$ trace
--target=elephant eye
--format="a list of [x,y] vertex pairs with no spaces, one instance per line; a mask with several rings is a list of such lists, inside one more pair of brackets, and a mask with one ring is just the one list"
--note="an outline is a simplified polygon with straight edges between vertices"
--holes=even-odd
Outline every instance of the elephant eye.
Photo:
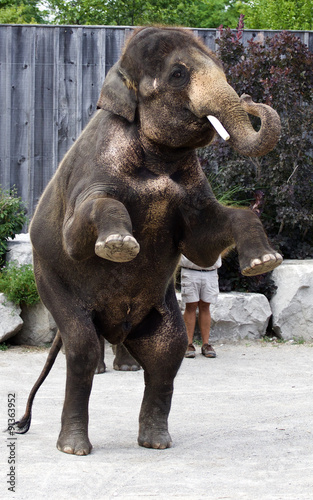
[[175,65],[172,69],[169,80],[172,86],[181,86],[185,85],[188,81],[189,80],[189,76],[188,71],[186,67],[182,65]]
[[174,70],[172,74],[172,77],[175,78],[181,78],[182,74],[182,71],[179,69],[175,70]]

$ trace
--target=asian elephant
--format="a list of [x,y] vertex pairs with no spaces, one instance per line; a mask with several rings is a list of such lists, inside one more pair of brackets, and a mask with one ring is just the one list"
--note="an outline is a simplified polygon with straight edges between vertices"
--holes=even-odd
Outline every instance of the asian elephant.
[[[63,342],[68,369],[61,430],[57,443],[58,450],[77,455],[87,455],[92,447],[88,437],[88,404],[92,383],[100,352],[100,335],[113,344],[123,343],[144,370],[145,389],[139,419],[138,445],[162,449],[170,447],[172,442],[167,425],[173,390],[173,381],[183,359],[187,344],[186,331],[175,295],[173,275],[182,253],[199,266],[211,266],[224,249],[233,244],[237,245],[242,273],[248,275],[260,274],[271,270],[281,263],[282,257],[271,248],[258,217],[251,210],[227,208],[218,203],[199,165],[195,149],[209,144],[215,136],[214,119],[231,145],[240,153],[251,156],[264,155],[274,147],[280,136],[280,121],[276,112],[267,105],[254,103],[249,96],[239,97],[227,82],[220,61],[190,31],[178,28],[145,27],[136,30],[127,43],[120,59],[110,70],[103,84],[96,113],[63,160],[39,201],[30,228],[36,281],[42,301],[53,315],[59,330],[42,373],[30,395],[25,416],[16,424],[17,432],[25,432],[29,429],[33,396],[50,369]],[[261,117],[261,128],[255,132],[247,113]]]

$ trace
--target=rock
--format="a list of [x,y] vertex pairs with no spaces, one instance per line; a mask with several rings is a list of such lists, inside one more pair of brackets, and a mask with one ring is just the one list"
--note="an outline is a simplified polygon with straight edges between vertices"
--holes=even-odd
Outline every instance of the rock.
[[271,313],[271,309],[268,300],[263,294],[253,293],[247,293],[231,292],[229,293],[220,293],[216,304],[211,306],[211,314],[212,318],[210,340],[214,341],[220,340],[258,339],[265,335]]
[[[229,340],[237,340],[246,338],[251,339],[255,339],[260,338],[265,335],[271,313],[271,309],[268,301],[264,294],[231,292],[229,293],[219,293],[217,303],[211,306],[211,314],[212,320],[211,327],[210,340],[214,341]],[[183,313],[184,305],[181,300],[181,294],[177,294],[178,302]]]
[[3,342],[8,339],[15,335],[22,328],[23,322],[22,318],[20,317],[21,309],[20,307],[7,300],[3,293],[0,293],[0,315],[1,319],[0,326],[0,342]]
[[32,264],[33,260],[32,259],[32,245],[31,245],[29,233],[23,233],[16,235],[15,239],[8,239],[8,251],[6,255],[6,262],[17,261],[19,265],[28,264]]
[[[276,334],[284,339],[302,338],[307,341],[312,341],[313,335],[313,260],[285,260],[283,264],[274,270],[272,276],[275,283],[278,288],[271,302],[271,308],[265,296],[261,294],[230,292],[232,293],[220,293],[217,304],[211,306],[212,322],[210,340],[236,340],[246,338],[260,338],[265,334],[272,308],[273,316],[273,328]],[[52,341],[56,331],[56,326],[48,310],[41,304],[27,308],[23,307],[22,317],[25,323],[21,332],[16,335],[23,325],[22,319],[18,317],[17,308],[7,302],[3,306],[3,298],[0,307],[4,309],[1,315],[2,323],[0,330],[0,342],[15,335],[14,342],[32,345],[41,345]],[[15,239],[9,241],[7,257],[7,262],[16,261],[20,264],[32,264],[32,249],[29,234],[18,234]],[[182,313],[184,309],[180,293],[176,293]],[[7,326],[9,321],[16,326]],[[15,309],[11,317],[11,307]]]
[[57,330],[57,327],[50,313],[41,302],[32,306],[22,306],[21,316],[24,323],[22,328],[12,340],[13,344],[22,344],[40,346],[53,341]]
[[[33,306],[22,306],[21,319],[23,325],[18,334],[11,340],[15,344],[22,344],[39,346],[52,342],[56,333],[57,327],[51,315],[42,303],[40,303]],[[6,255],[6,262],[17,261],[18,265],[32,264],[32,248],[29,233],[16,235],[15,239],[10,239],[8,245],[8,251]]]
[[313,260],[285,260],[282,264],[273,271],[272,277],[277,287],[276,293],[271,300],[271,306],[273,314],[273,329],[278,336],[286,340],[303,338],[306,341],[312,341],[313,335]]

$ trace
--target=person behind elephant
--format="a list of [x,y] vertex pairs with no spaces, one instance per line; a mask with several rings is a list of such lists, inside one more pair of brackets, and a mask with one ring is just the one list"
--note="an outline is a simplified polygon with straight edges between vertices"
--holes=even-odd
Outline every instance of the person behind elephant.
[[199,267],[182,254],[180,263],[181,267],[181,288],[182,300],[185,305],[184,320],[186,327],[188,339],[188,346],[185,355],[186,358],[194,358],[196,354],[196,350],[193,344],[193,340],[196,322],[196,316],[197,308],[199,311],[199,324],[202,341],[201,354],[208,358],[216,358],[216,353],[209,341],[211,322],[210,304],[215,304],[219,293],[218,276],[217,270],[222,263],[220,255],[214,265],[209,267]]

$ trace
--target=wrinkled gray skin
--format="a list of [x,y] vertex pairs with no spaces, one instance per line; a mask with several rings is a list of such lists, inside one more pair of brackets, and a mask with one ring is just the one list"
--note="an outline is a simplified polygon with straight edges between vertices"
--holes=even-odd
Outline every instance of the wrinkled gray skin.
[[[51,312],[60,330],[50,355],[52,360],[63,341],[67,363],[67,379],[61,431],[56,445],[60,451],[85,456],[91,449],[88,433],[88,403],[94,375],[100,355],[99,335],[113,344],[123,343],[144,369],[145,389],[139,420],[139,444],[146,447],[165,448],[172,446],[167,424],[171,402],[174,378],[184,356],[187,340],[184,323],[176,300],[172,277],[182,252],[199,266],[211,266],[226,247],[236,243],[243,274],[259,274],[272,269],[282,261],[281,256],[272,250],[258,218],[249,210],[225,208],[217,202],[197,160],[195,148],[209,144],[215,133],[206,116],[210,114],[218,117],[230,135],[230,144],[241,153],[253,156],[265,154],[275,146],[280,134],[280,122],[277,113],[267,106],[253,103],[247,95],[241,99],[227,83],[221,65],[213,54],[186,30],[149,27],[137,31],[128,43],[120,60],[110,71],[104,83],[98,104],[100,108],[63,160],[40,200],[30,228],[33,246],[35,276],[42,301]],[[246,111],[260,117],[262,125],[259,132],[254,132]]]

